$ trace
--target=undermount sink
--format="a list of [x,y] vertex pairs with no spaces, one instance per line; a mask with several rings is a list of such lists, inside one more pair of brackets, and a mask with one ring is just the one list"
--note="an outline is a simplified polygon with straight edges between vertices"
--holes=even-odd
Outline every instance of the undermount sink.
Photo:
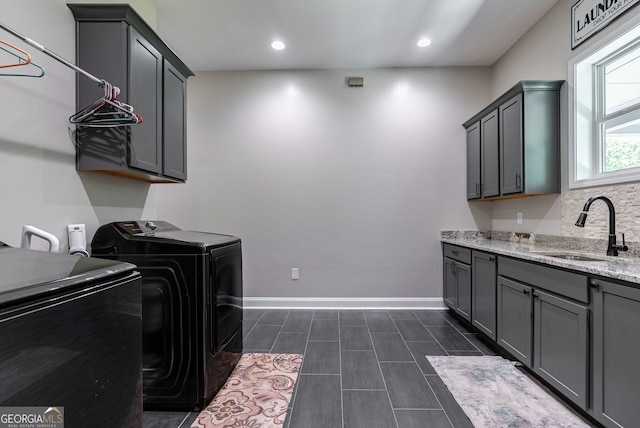
[[603,258],[599,258],[572,253],[538,253],[538,254],[550,257],[558,258],[567,260],[576,261],[608,261]]

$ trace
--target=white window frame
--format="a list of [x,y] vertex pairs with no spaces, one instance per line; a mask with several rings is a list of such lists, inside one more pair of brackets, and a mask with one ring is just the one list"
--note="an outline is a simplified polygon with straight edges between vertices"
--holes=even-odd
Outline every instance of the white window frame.
[[615,184],[634,181],[640,181],[640,167],[602,173],[599,163],[602,158],[600,151],[603,146],[598,142],[594,110],[594,102],[598,79],[595,64],[599,63],[617,51],[640,39],[640,14],[621,26],[571,60],[569,62],[568,78],[569,82],[569,146],[568,150],[569,160],[569,189]]

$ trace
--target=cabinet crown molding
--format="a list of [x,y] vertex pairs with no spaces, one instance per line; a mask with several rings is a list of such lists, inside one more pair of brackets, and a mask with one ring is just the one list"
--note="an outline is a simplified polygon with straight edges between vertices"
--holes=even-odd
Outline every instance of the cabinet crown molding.
[[72,12],[76,21],[80,22],[83,21],[87,22],[94,21],[104,22],[108,21],[119,22],[126,22],[136,29],[142,36],[154,45],[162,55],[166,59],[186,77],[194,76],[195,74],[189,68],[176,54],[156,33],[132,7],[128,4],[80,4],[74,3],[67,5]]
[[505,101],[519,93],[531,91],[558,91],[562,85],[566,81],[562,80],[524,80],[519,82],[470,119],[463,123],[463,127],[467,128],[472,125],[490,112],[496,109]]

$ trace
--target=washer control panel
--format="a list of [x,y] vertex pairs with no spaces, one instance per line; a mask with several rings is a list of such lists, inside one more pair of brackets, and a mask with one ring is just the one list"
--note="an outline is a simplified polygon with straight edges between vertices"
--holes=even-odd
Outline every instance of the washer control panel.
[[139,221],[116,222],[116,224],[120,230],[129,235],[153,235],[153,233],[180,230],[179,228],[165,221],[148,221],[143,220]]

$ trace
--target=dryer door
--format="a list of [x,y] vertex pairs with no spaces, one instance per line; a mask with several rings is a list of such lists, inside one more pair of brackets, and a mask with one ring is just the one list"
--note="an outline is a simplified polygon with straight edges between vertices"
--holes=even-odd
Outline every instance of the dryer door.
[[210,352],[215,355],[223,345],[230,340],[234,332],[242,326],[243,313],[242,298],[242,256],[240,243],[227,247],[211,250],[212,270],[211,268],[212,278],[211,286],[214,290],[211,294],[215,302],[215,309],[211,315],[211,321],[215,328],[210,328]]

